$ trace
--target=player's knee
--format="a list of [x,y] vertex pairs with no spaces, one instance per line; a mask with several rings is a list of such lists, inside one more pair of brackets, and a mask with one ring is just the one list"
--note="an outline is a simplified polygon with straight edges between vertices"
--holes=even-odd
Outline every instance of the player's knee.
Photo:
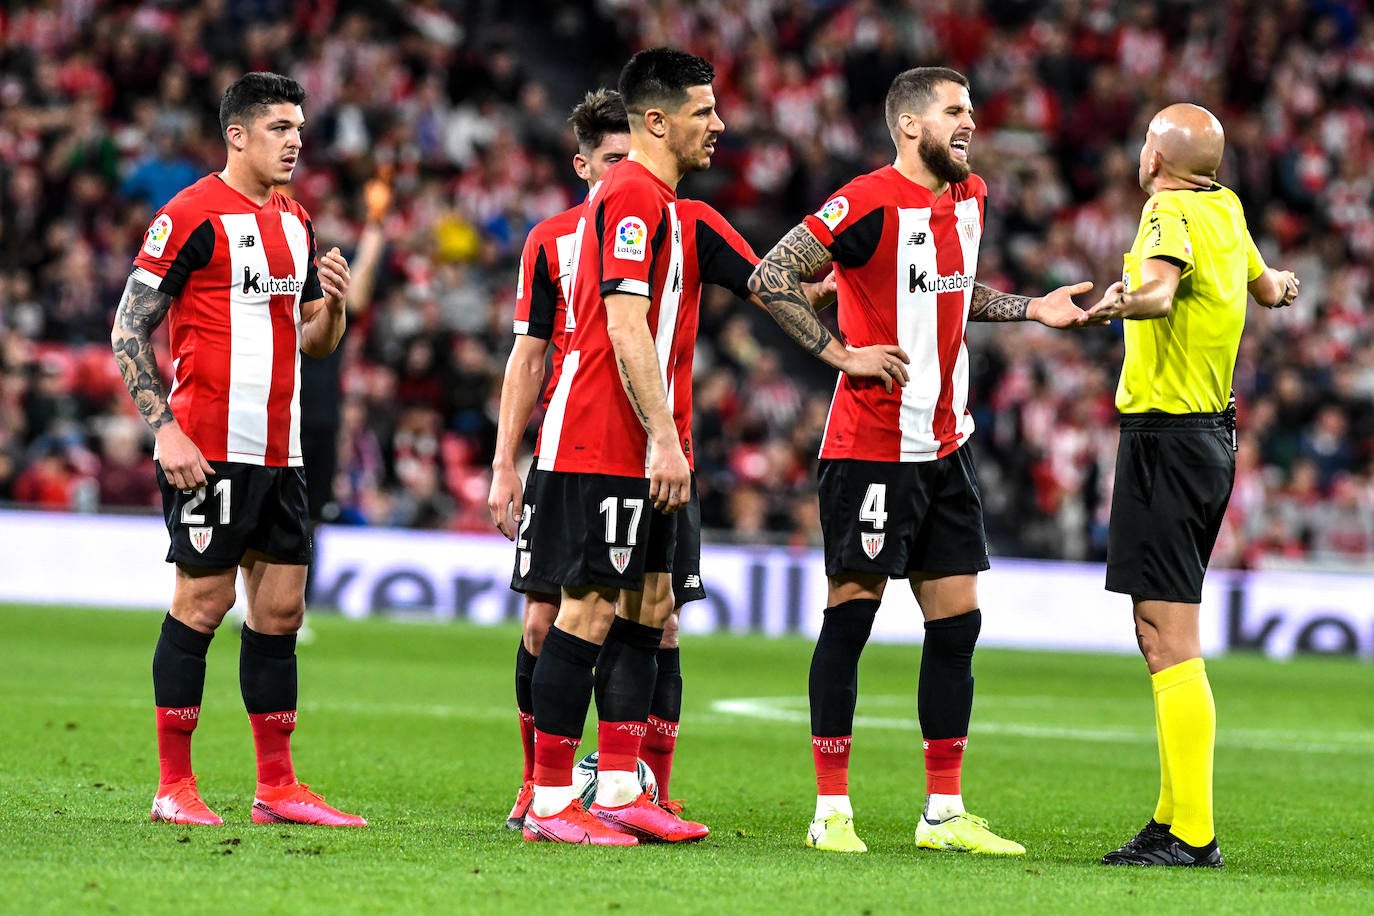
[[537,657],[541,652],[544,640],[558,613],[560,607],[556,601],[552,601],[546,596],[538,597],[528,594],[523,625],[523,640],[526,650]]
[[666,620],[663,627],[664,631],[660,644],[660,649],[675,649],[679,647],[680,609],[675,607]]

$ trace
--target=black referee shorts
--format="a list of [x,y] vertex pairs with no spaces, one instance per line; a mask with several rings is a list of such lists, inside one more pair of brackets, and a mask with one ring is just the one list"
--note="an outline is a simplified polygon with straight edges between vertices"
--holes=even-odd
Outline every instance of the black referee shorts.
[[1122,416],[1109,528],[1106,589],[1127,594],[1138,600],[1156,600],[1200,604],[1204,575],[1224,517],[1234,481],[1235,461],[1229,432],[1220,414],[1131,414]]

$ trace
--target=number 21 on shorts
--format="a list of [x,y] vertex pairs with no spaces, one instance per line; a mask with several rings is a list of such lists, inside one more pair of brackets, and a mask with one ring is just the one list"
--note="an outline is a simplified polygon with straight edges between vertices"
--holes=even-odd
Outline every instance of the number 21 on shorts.
[[886,484],[872,483],[868,488],[860,508],[858,517],[861,523],[868,523],[875,530],[869,531],[860,530],[861,548],[870,559],[875,559],[882,550],[885,542],[885,534],[883,530],[887,517],[885,505],[886,497]]
[[[180,523],[187,526],[189,539],[192,546],[198,553],[204,553],[212,541],[214,529],[212,524],[206,525],[206,515],[197,510],[207,501],[207,488],[203,486],[196,489],[182,506],[180,514]],[[213,492],[218,502],[218,524],[228,526],[231,521],[231,480],[226,479],[218,481],[214,486]]]

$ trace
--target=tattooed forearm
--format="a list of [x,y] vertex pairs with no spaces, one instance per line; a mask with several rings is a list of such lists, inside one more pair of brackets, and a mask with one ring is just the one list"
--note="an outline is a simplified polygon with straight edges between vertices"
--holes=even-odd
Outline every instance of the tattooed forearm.
[[803,279],[814,275],[832,260],[831,254],[803,224],[796,227],[780,240],[756,268],[749,280],[749,288],[760,300],[785,333],[814,355],[819,355],[831,341],[831,335],[819,321],[802,286]]
[[115,358],[126,386],[136,406],[154,431],[174,419],[167,401],[150,337],[152,332],[165,318],[171,303],[171,297],[152,288],[131,277],[127,284],[116,313],[111,339]]
[[1027,319],[1030,297],[1019,296],[1001,292],[975,282],[972,293],[969,320],[988,322],[1021,321]]
[[617,362],[623,387],[630,403],[646,432],[652,433],[653,429],[649,415],[644,406],[634,384],[630,368],[625,359],[617,357]]

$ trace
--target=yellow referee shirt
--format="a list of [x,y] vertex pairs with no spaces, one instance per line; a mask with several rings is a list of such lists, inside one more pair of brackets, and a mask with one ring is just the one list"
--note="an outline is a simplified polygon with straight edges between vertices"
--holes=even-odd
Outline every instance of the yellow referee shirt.
[[1156,193],[1146,202],[1134,246],[1125,258],[1123,282],[1127,292],[1140,287],[1144,259],[1162,257],[1181,264],[1181,278],[1167,318],[1125,321],[1125,356],[1115,404],[1122,413],[1162,412],[1171,414],[1220,413],[1227,404],[1248,302],[1248,283],[1262,274],[1266,265],[1249,234],[1240,201],[1232,191],[1216,183],[1210,190],[1170,190]]

